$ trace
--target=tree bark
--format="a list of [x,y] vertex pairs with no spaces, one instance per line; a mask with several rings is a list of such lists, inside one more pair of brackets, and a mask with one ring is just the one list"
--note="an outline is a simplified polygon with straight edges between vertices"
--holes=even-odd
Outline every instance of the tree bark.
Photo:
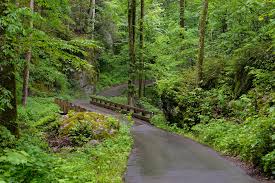
[[[96,13],[96,0],[92,0],[92,26],[91,25],[92,31],[92,39],[94,39],[95,35],[95,29]],[[96,94],[97,88],[98,75],[97,73],[94,80],[93,94]],[[95,49],[92,49],[92,57],[94,64],[93,62],[94,67],[97,68],[97,62],[96,60]],[[96,72],[98,73],[98,70],[96,69]]]
[[[96,0],[90,0],[89,15],[88,14],[87,30],[86,32],[89,36],[89,38],[94,39],[95,37],[95,31],[96,13]],[[96,58],[95,49],[91,49],[89,50],[90,54],[90,61],[92,65],[93,63],[94,68],[96,68],[96,72],[98,72]],[[96,94],[97,89],[96,84],[97,86],[98,75],[97,73],[94,79],[93,84],[92,94]]]
[[135,35],[136,17],[136,0],[128,0],[128,20],[129,38],[129,54],[130,60],[129,69],[128,88],[128,104],[132,106],[134,105],[135,88],[134,84],[135,76],[135,64],[136,60],[135,49]]
[[144,75],[144,9],[145,3],[144,5],[144,0],[141,0],[141,8],[140,25],[140,58],[139,75],[139,90],[138,95],[139,93],[139,98],[143,97],[144,95],[145,82]]
[[86,30],[88,31],[85,31],[89,34],[91,34],[91,37],[93,40],[94,36],[95,27],[96,13],[96,0],[90,0],[90,4],[88,16],[87,26]]
[[[30,46],[28,51],[27,51],[25,59],[25,63],[23,77],[23,90],[22,101],[22,105],[25,107],[27,103],[28,94],[29,82],[30,68],[30,64],[32,56],[32,47]],[[34,10],[34,0],[30,0],[30,8],[33,14]],[[30,20],[30,29],[33,29],[33,22],[34,21]],[[32,37],[32,35],[29,36]]]
[[92,0],[92,37],[93,35],[92,39],[94,39],[95,27],[96,13],[96,0]]
[[[18,125],[16,121],[17,119],[17,112],[16,91],[16,83],[15,70],[15,66],[10,55],[6,55],[4,52],[3,47],[4,45],[8,45],[9,43],[6,36],[5,35],[5,31],[6,33],[5,27],[0,27],[0,61],[1,59],[0,66],[0,87],[2,87],[6,89],[11,92],[12,96],[12,98],[10,102],[11,106],[12,107],[6,107],[3,112],[0,112],[0,124],[5,126],[8,129],[14,134],[18,136],[19,134]],[[0,3],[0,15],[1,17],[6,15],[7,7],[8,0],[2,0],[5,1]],[[12,45],[9,46],[12,48]]]
[[185,27],[185,15],[184,17],[185,13],[185,0],[181,0],[179,1],[180,7],[180,27],[184,29]]
[[198,61],[197,64],[197,86],[200,87],[202,83],[203,77],[203,68],[202,70],[204,59],[204,53],[205,41],[206,23],[208,8],[208,0],[203,0],[203,5],[200,19],[199,30],[199,38],[200,36],[199,45]]

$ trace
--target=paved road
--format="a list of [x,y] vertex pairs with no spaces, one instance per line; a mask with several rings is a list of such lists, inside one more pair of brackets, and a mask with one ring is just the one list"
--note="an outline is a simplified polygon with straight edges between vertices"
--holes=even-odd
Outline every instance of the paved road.
[[[122,84],[120,84],[115,86],[109,87],[111,88],[106,89],[103,91],[98,93],[98,95],[104,96],[107,97],[111,97],[122,96],[124,94],[128,87],[128,84],[126,83]],[[149,86],[154,84],[155,82],[152,80],[146,80],[145,83],[146,86]],[[136,81],[135,80],[135,85],[138,86],[138,82]]]
[[146,124],[138,124],[133,127],[132,131],[135,141],[135,145],[128,163],[128,169],[126,173],[125,180],[126,183],[256,183],[258,182],[245,174],[245,172],[220,156],[215,152],[209,148],[195,142],[187,138],[169,133]]
[[[135,119],[136,124],[132,127],[132,133],[134,137],[135,143],[133,151],[129,159],[127,171],[125,175],[125,182],[128,183],[256,183],[258,182],[245,174],[245,172],[220,156],[215,152],[209,148],[199,144],[187,138],[169,133],[154,127],[145,122]],[[120,118],[120,114],[114,112],[106,109],[91,105],[86,101],[76,101],[76,103],[93,111],[114,116]]]

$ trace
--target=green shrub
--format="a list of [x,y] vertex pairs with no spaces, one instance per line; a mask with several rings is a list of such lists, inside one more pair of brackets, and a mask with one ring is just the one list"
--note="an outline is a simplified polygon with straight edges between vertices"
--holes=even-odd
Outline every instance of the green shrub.
[[53,98],[45,98],[33,97],[29,97],[28,100],[28,104],[25,108],[21,106],[18,107],[18,121],[21,122],[26,122],[31,125],[38,121],[42,118],[58,112],[59,111],[59,107],[55,104]]
[[184,91],[176,93],[173,93],[162,95],[163,111],[165,115],[167,120],[170,123],[174,123],[180,127],[184,127],[188,126],[190,128],[193,126],[202,122],[207,122],[212,119],[227,116],[229,112],[228,108],[228,104],[230,99],[230,96],[227,91],[227,86],[223,86],[225,87],[220,89],[204,90],[200,88],[197,88],[191,91]]
[[155,126],[161,128],[163,128],[167,126],[167,122],[164,115],[162,114],[156,114],[158,115],[154,115],[151,119],[151,123]]
[[0,87],[0,112],[5,111],[3,110],[7,107],[11,107],[10,101],[12,98],[11,92],[7,90],[1,86]]
[[16,140],[11,148],[7,148],[3,149],[3,153],[0,153],[0,181],[21,183],[38,182],[44,183],[51,182],[57,182],[54,176],[52,176],[58,164],[62,164],[58,158],[50,153],[49,149],[48,144],[45,140],[41,132],[33,128],[26,130],[22,131],[20,138]]
[[38,182],[45,183],[54,181],[54,177],[51,176],[57,163],[58,159],[52,156],[38,148],[32,146],[32,153],[30,154],[22,150],[5,150],[5,154],[0,157],[0,180],[8,182],[26,183],[31,182]]
[[188,127],[184,128],[180,128],[175,124],[169,124],[166,119],[163,113],[159,113],[157,114],[152,117],[150,122],[155,126],[164,130],[168,130],[167,131],[179,134],[184,134],[186,135],[188,131],[189,128]]
[[16,140],[14,135],[12,135],[10,131],[5,127],[1,125],[0,126],[0,154],[2,150],[3,149],[9,147],[13,147],[15,143],[15,139]]
[[274,117],[270,116],[269,117],[249,118],[242,124],[238,124],[226,121],[227,120],[213,120],[207,124],[201,124],[197,125],[192,128],[194,134],[201,142],[209,145],[213,147],[218,150],[228,154],[239,156],[243,160],[247,161],[259,166],[263,166],[266,172],[270,172],[272,168],[270,164],[274,159],[273,153],[275,146],[275,141],[274,134],[275,128]]
[[240,151],[240,155],[243,159],[254,163],[257,165],[260,163],[261,157],[273,150],[274,146],[272,144],[272,136],[274,133],[275,129],[275,125],[274,118],[272,117],[267,117],[263,118],[249,119],[242,125],[239,135]]
[[160,109],[159,109],[150,103],[152,102],[150,101],[146,98],[144,98],[146,97],[142,98],[138,101],[138,105],[139,105],[146,110],[151,111],[149,112],[154,112],[156,114],[161,112]]
[[125,96],[120,96],[116,97],[108,97],[109,100],[116,103],[127,105],[128,103],[128,98]]
[[264,170],[267,174],[275,176],[275,150],[273,150],[273,151],[267,154],[263,157],[262,158],[262,165],[264,169]]

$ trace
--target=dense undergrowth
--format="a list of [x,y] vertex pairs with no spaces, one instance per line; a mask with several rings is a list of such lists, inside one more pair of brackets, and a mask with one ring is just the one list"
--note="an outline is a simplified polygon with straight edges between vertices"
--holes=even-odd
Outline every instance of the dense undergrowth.
[[[20,107],[19,112],[20,125],[22,130],[20,138],[16,139],[5,127],[0,126],[0,182],[14,182],[18,183],[37,182],[74,182],[78,183],[87,182],[117,183],[122,182],[123,174],[125,170],[129,153],[133,142],[129,132],[130,125],[121,124],[115,119],[94,113],[77,113],[71,112],[64,120],[57,114],[58,108],[53,102],[52,98],[30,98],[30,105],[25,109]],[[59,141],[55,141],[55,143],[63,144],[56,149],[52,146],[50,136],[53,135],[60,137]],[[70,142],[64,144],[63,138],[65,135]]]

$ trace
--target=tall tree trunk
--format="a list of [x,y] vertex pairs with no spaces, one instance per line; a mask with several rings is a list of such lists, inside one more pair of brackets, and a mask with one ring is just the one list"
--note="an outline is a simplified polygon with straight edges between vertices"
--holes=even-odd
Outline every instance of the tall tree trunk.
[[129,52],[130,62],[129,69],[128,88],[128,104],[132,106],[134,105],[135,85],[134,87],[135,73],[135,64],[136,60],[135,51],[135,35],[136,17],[136,0],[128,0],[128,19],[129,37]]
[[95,26],[96,14],[96,0],[92,0],[92,39],[94,39],[95,30]]
[[[27,51],[25,59],[25,63],[23,77],[23,87],[22,104],[24,106],[26,106],[27,102],[28,95],[29,81],[30,68],[30,64],[32,56],[32,47],[30,46],[28,51]],[[34,10],[34,0],[30,0],[30,8],[33,14]],[[33,27],[33,22],[31,19],[30,24],[30,29],[34,28]],[[29,36],[32,37],[32,35]]]
[[[0,111],[0,124],[1,124],[7,127],[13,134],[18,135],[19,135],[17,121],[16,123],[17,117],[17,113],[16,92],[16,84],[15,71],[15,67],[14,63],[11,62],[12,60],[11,56],[7,55],[5,55],[3,48],[4,45],[8,45],[9,44],[7,39],[5,36],[5,27],[0,27],[0,61],[1,59],[0,66],[0,87],[2,87],[6,89],[11,92],[12,96],[10,103],[12,107],[6,106],[3,112]],[[6,12],[8,8],[7,7],[8,0],[2,0],[5,1],[0,3],[0,17],[5,16]],[[11,44],[10,47],[12,48]]]
[[[88,21],[87,28],[87,33],[92,36],[88,36],[92,39],[94,39],[95,35],[95,31],[96,13],[96,0],[90,0],[90,5]],[[90,49],[90,58],[92,65],[93,63],[94,68],[96,68],[96,72],[98,73],[97,64],[96,60],[95,49]],[[93,84],[93,89],[92,93],[95,94],[96,94],[96,90],[97,90],[96,86],[98,78],[98,74],[96,74]]]
[[94,37],[95,26],[96,14],[96,0],[90,0],[90,4],[88,16],[86,32],[87,34],[91,34],[91,36],[88,36],[93,39]]
[[144,95],[145,82],[144,75],[144,9],[145,3],[144,5],[144,0],[141,0],[141,8],[140,25],[140,58],[139,75],[139,90],[138,95],[139,93],[139,98],[143,97]]
[[[94,39],[95,35],[95,30],[96,14],[96,0],[92,0],[92,14],[91,12],[92,18],[92,27],[91,25],[92,31],[92,39]],[[98,74],[97,63],[96,58],[95,49],[92,49],[92,54],[93,64],[96,69],[96,71]],[[98,75],[97,73],[94,80],[93,94],[96,94],[97,88]]]
[[203,5],[200,19],[199,30],[200,37],[199,44],[198,62],[197,63],[197,86],[200,87],[202,83],[203,77],[203,70],[202,70],[204,59],[204,53],[205,41],[206,23],[208,8],[208,0],[203,0]]
[[180,26],[181,28],[185,28],[185,0],[181,0],[179,1],[180,9]]

